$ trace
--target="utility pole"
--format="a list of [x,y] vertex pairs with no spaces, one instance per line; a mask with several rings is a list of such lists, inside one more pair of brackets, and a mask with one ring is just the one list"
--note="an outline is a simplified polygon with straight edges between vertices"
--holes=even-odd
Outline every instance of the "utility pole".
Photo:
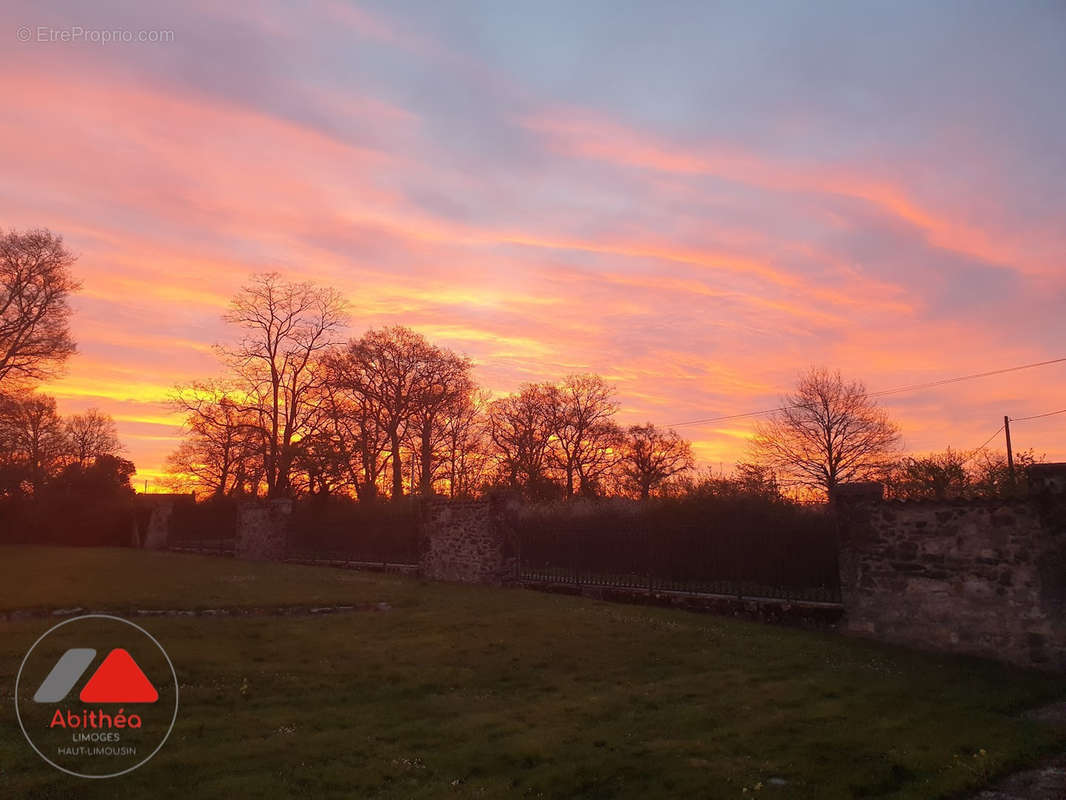
[[1010,435],[1009,416],[1005,415],[1004,418],[1004,426],[1005,434],[1009,474],[1011,482],[1013,483],[1015,479],[1015,471],[1013,455]]

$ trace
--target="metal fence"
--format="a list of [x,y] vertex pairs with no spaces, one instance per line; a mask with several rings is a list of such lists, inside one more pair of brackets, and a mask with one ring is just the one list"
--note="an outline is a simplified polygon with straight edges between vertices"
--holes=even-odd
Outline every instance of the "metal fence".
[[[408,572],[417,569],[419,549],[417,519],[413,506],[392,507],[383,503],[373,509],[342,501],[321,503],[310,502],[296,504],[287,524],[285,558],[289,562]],[[169,550],[210,555],[234,556],[238,521],[237,502],[225,499],[176,507],[170,522]]]
[[[763,517],[735,508],[728,513],[675,517],[650,514],[567,516],[525,515],[515,523],[516,579],[531,587],[568,586],[729,598],[836,604],[841,602],[835,528],[830,516],[809,510],[790,510]],[[286,534],[286,560],[295,563],[405,573],[417,572],[421,545],[416,506],[383,504],[373,509],[346,503],[301,503],[294,508]],[[228,556],[234,555],[238,512],[234,503],[214,503],[176,509],[171,524],[170,550]]]
[[184,552],[226,556],[233,556],[235,551],[237,524],[237,505],[233,502],[187,503],[176,504],[171,517],[168,544],[169,549]]
[[758,527],[740,531],[733,525],[681,523],[636,517],[626,520],[562,520],[553,525],[543,520],[519,526],[519,578],[523,583],[615,588],[624,590],[825,603],[840,603],[840,593],[835,532],[828,520],[816,518],[793,520],[776,528]]
[[294,506],[287,530],[287,553],[289,560],[307,563],[408,572],[417,569],[420,548],[417,506],[412,502],[397,504],[385,503],[363,506],[345,501],[300,503]]

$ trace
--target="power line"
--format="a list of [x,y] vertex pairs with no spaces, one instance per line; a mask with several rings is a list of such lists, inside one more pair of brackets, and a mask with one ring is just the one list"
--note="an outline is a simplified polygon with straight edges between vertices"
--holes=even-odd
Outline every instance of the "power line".
[[1066,413],[1066,409],[1055,411],[1018,418],[1011,417],[1009,421],[1013,422],[1024,421],[1041,418],[1052,416],[1059,414]]
[[[961,463],[964,465],[969,462],[995,438],[1004,431],[1005,425],[1001,425],[991,436],[980,445],[972,451],[970,456]],[[1010,422],[1024,421],[1053,416],[1059,414],[1066,413],[1066,408],[1061,410],[1032,415],[1024,417],[1016,418],[1011,417]]]
[[980,445],[976,448],[973,448],[977,451],[980,451],[986,446],[1004,430],[1004,426],[1001,425],[999,428]]
[[955,383],[963,381],[1003,374],[1021,370],[1045,366],[1066,362],[1066,357],[1046,361],[1027,364],[940,380],[869,393],[867,396],[874,397]]
[[[872,392],[864,393],[864,397],[877,397],[945,385],[965,381],[1066,362],[1066,357],[1026,364],[923,383],[904,386]],[[802,404],[762,410],[693,420],[677,423],[668,427],[683,427],[757,416],[804,407],[806,407]]]
[[980,445],[972,450],[970,455],[962,462],[960,466],[964,466],[972,460],[995,438],[1003,431],[1005,426],[1002,425]]

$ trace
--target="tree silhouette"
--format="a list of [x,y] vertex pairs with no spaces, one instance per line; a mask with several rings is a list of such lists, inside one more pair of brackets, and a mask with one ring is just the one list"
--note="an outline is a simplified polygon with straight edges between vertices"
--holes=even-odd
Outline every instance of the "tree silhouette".
[[336,289],[283,281],[277,273],[258,274],[234,297],[225,319],[244,331],[237,345],[219,348],[241,385],[240,389],[246,400],[244,407],[257,413],[265,436],[264,470],[268,497],[287,496],[291,493],[291,473],[296,452],[294,444],[306,431],[308,416],[315,411],[309,400],[321,382],[323,371],[321,357],[335,342],[339,331],[347,322],[346,303]]
[[392,497],[397,500],[403,496],[403,439],[426,389],[432,364],[440,357],[440,351],[431,345],[419,334],[406,327],[397,326],[369,331],[359,339],[350,341],[335,363],[335,375],[353,392],[369,400],[375,407],[389,443],[389,454],[392,471]]
[[65,430],[68,452],[73,462],[83,467],[89,466],[96,458],[106,455],[116,455],[123,449],[118,437],[116,426],[111,416],[102,412],[95,408],[90,408],[86,412],[68,417],[65,422]]
[[487,480],[491,457],[488,436],[488,423],[487,416],[490,399],[488,392],[479,389],[456,397],[455,402],[447,408],[443,428],[443,460],[451,498],[470,496]]
[[531,494],[543,494],[550,484],[547,471],[551,448],[550,439],[553,427],[552,400],[553,387],[548,384],[525,384],[515,394],[495,400],[489,407],[489,435],[497,461],[500,481],[511,487],[524,489]]
[[427,354],[416,386],[410,426],[419,468],[419,490],[424,495],[432,495],[438,451],[445,442],[447,435],[446,425],[450,410],[457,407],[474,392],[475,385],[470,373],[472,366],[470,360],[443,348],[431,346]]
[[645,500],[668,479],[692,469],[694,463],[690,444],[673,430],[664,431],[649,422],[644,425],[634,425],[628,429],[622,451],[621,468],[624,479],[629,488]]
[[172,398],[172,404],[185,414],[186,438],[168,458],[169,482],[176,489],[200,489],[218,497],[237,494],[256,494],[265,477],[264,460],[267,444],[259,410],[247,408],[234,387],[226,382],[216,380],[195,383],[187,387],[179,387]]
[[882,476],[890,466],[900,440],[898,428],[867,394],[864,385],[858,381],[845,382],[838,372],[814,366],[800,377],[795,391],[782,398],[782,407],[766,421],[757,423],[751,450],[753,460],[774,470],[782,484],[823,491],[832,503],[837,485],[844,482],[866,480]]
[[618,408],[613,389],[599,375],[583,374],[568,375],[558,386],[552,386],[548,392],[553,463],[562,473],[566,497],[573,497],[579,481],[582,494],[593,494],[600,480],[616,461],[622,436],[621,431],[612,419]]
[[69,271],[76,258],[65,249],[62,238],[45,229],[33,229],[21,233],[13,231],[0,235],[0,387],[10,392],[10,383],[39,380],[52,376],[76,348],[68,326],[70,311],[68,296],[80,287]]
[[47,480],[59,470],[69,449],[62,418],[57,412],[55,398],[35,393],[24,392],[0,397],[0,452],[4,453],[8,465],[14,468],[34,493],[38,492]]

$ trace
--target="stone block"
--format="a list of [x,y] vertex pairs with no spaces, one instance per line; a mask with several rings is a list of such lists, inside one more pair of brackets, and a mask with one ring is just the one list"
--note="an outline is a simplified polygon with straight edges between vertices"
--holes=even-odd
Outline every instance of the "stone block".
[[472,501],[450,501],[441,499],[428,501],[423,510],[421,526],[422,551],[420,557],[421,573],[427,578],[454,582],[500,584],[512,580],[515,570],[513,542],[507,522],[507,511],[504,503],[491,499]]
[[235,557],[252,560],[283,560],[286,554],[288,525],[292,507],[292,501],[283,497],[269,500],[258,500],[242,503],[238,508],[238,515]]

